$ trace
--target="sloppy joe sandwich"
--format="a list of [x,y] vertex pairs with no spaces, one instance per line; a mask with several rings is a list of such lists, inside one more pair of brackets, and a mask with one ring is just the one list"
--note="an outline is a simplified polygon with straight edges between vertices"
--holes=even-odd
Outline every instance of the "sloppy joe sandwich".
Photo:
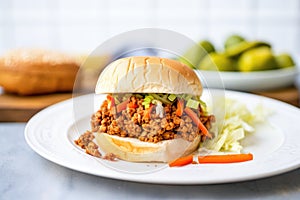
[[[106,98],[98,110],[91,116],[91,131],[88,133],[93,133],[93,137],[88,136],[95,142],[90,141],[90,146],[97,146],[104,152],[123,160],[135,162],[169,162],[182,156],[190,154],[198,148],[201,141],[214,137],[210,130],[211,124],[214,120],[214,116],[206,113],[205,103],[200,100],[203,89],[200,80],[193,70],[180,62],[164,58],[138,56],[140,57],[130,57],[117,60],[108,65],[100,75],[95,90],[96,94],[105,94]],[[88,142],[81,137],[75,143],[86,149],[88,153],[93,154],[89,151]]]

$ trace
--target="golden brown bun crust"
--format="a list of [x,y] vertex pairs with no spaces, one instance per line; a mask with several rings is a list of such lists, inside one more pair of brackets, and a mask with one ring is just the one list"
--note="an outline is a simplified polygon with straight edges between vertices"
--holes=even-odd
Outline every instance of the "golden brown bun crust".
[[156,143],[144,142],[139,140],[135,138],[121,137],[104,133],[95,133],[95,136],[97,144],[105,153],[112,153],[120,159],[133,162],[169,162],[182,156],[188,155],[195,151],[199,146],[200,140],[200,136],[194,139],[194,142],[190,142],[181,138],[178,139],[166,140]]
[[79,69],[79,63],[71,57],[57,52],[43,50],[29,49],[20,49],[11,51],[3,55],[0,59],[0,85],[3,87],[5,91],[22,95],[27,95],[51,93],[57,92],[72,91],[77,72]]
[[136,56],[138,57],[130,57],[117,60],[108,65],[99,76],[95,91],[97,94],[102,93],[162,93],[185,94],[191,94],[199,96],[202,94],[203,89],[200,80],[194,71],[190,68],[182,63],[181,62],[164,58],[154,57]]

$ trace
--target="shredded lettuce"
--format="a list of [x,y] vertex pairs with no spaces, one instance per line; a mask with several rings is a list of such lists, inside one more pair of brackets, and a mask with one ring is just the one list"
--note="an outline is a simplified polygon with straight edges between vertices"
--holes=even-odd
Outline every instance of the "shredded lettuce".
[[[235,100],[229,99],[225,99],[225,109],[224,120],[217,119],[217,121],[214,126],[212,131],[216,133],[216,137],[211,140],[206,140],[201,144],[200,148],[205,148],[212,151],[217,152],[231,152],[240,153],[243,148],[240,141],[246,137],[246,135],[255,131],[255,123],[264,121],[266,117],[269,113],[269,111],[261,105],[257,105],[255,109],[251,110],[243,103]],[[221,113],[213,113],[217,115]]]

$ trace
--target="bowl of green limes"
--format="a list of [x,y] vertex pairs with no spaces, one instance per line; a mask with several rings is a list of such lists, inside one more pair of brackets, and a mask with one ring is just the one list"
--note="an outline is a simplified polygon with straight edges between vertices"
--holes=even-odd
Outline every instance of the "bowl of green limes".
[[[243,37],[239,35],[231,35],[224,41],[224,48],[218,52],[211,42],[207,40],[203,40],[188,49],[178,60],[184,63],[195,70],[200,76],[204,83],[210,82],[206,87],[218,88],[223,87],[227,89],[240,90],[246,91],[265,90],[280,88],[289,86],[293,84],[298,73],[298,69],[294,60],[289,53],[275,53],[270,43],[258,40],[247,40]],[[221,79],[224,84],[214,84],[217,78]]]

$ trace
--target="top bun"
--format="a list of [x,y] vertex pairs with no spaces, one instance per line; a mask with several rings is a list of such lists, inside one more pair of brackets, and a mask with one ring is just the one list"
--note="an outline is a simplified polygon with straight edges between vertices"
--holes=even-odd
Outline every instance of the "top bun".
[[107,93],[161,93],[184,94],[189,94],[201,96],[203,89],[201,82],[195,72],[190,68],[182,63],[181,62],[164,58],[154,57],[136,56],[138,57],[129,57],[120,59],[113,62],[106,67],[100,75],[95,90],[96,94]]

